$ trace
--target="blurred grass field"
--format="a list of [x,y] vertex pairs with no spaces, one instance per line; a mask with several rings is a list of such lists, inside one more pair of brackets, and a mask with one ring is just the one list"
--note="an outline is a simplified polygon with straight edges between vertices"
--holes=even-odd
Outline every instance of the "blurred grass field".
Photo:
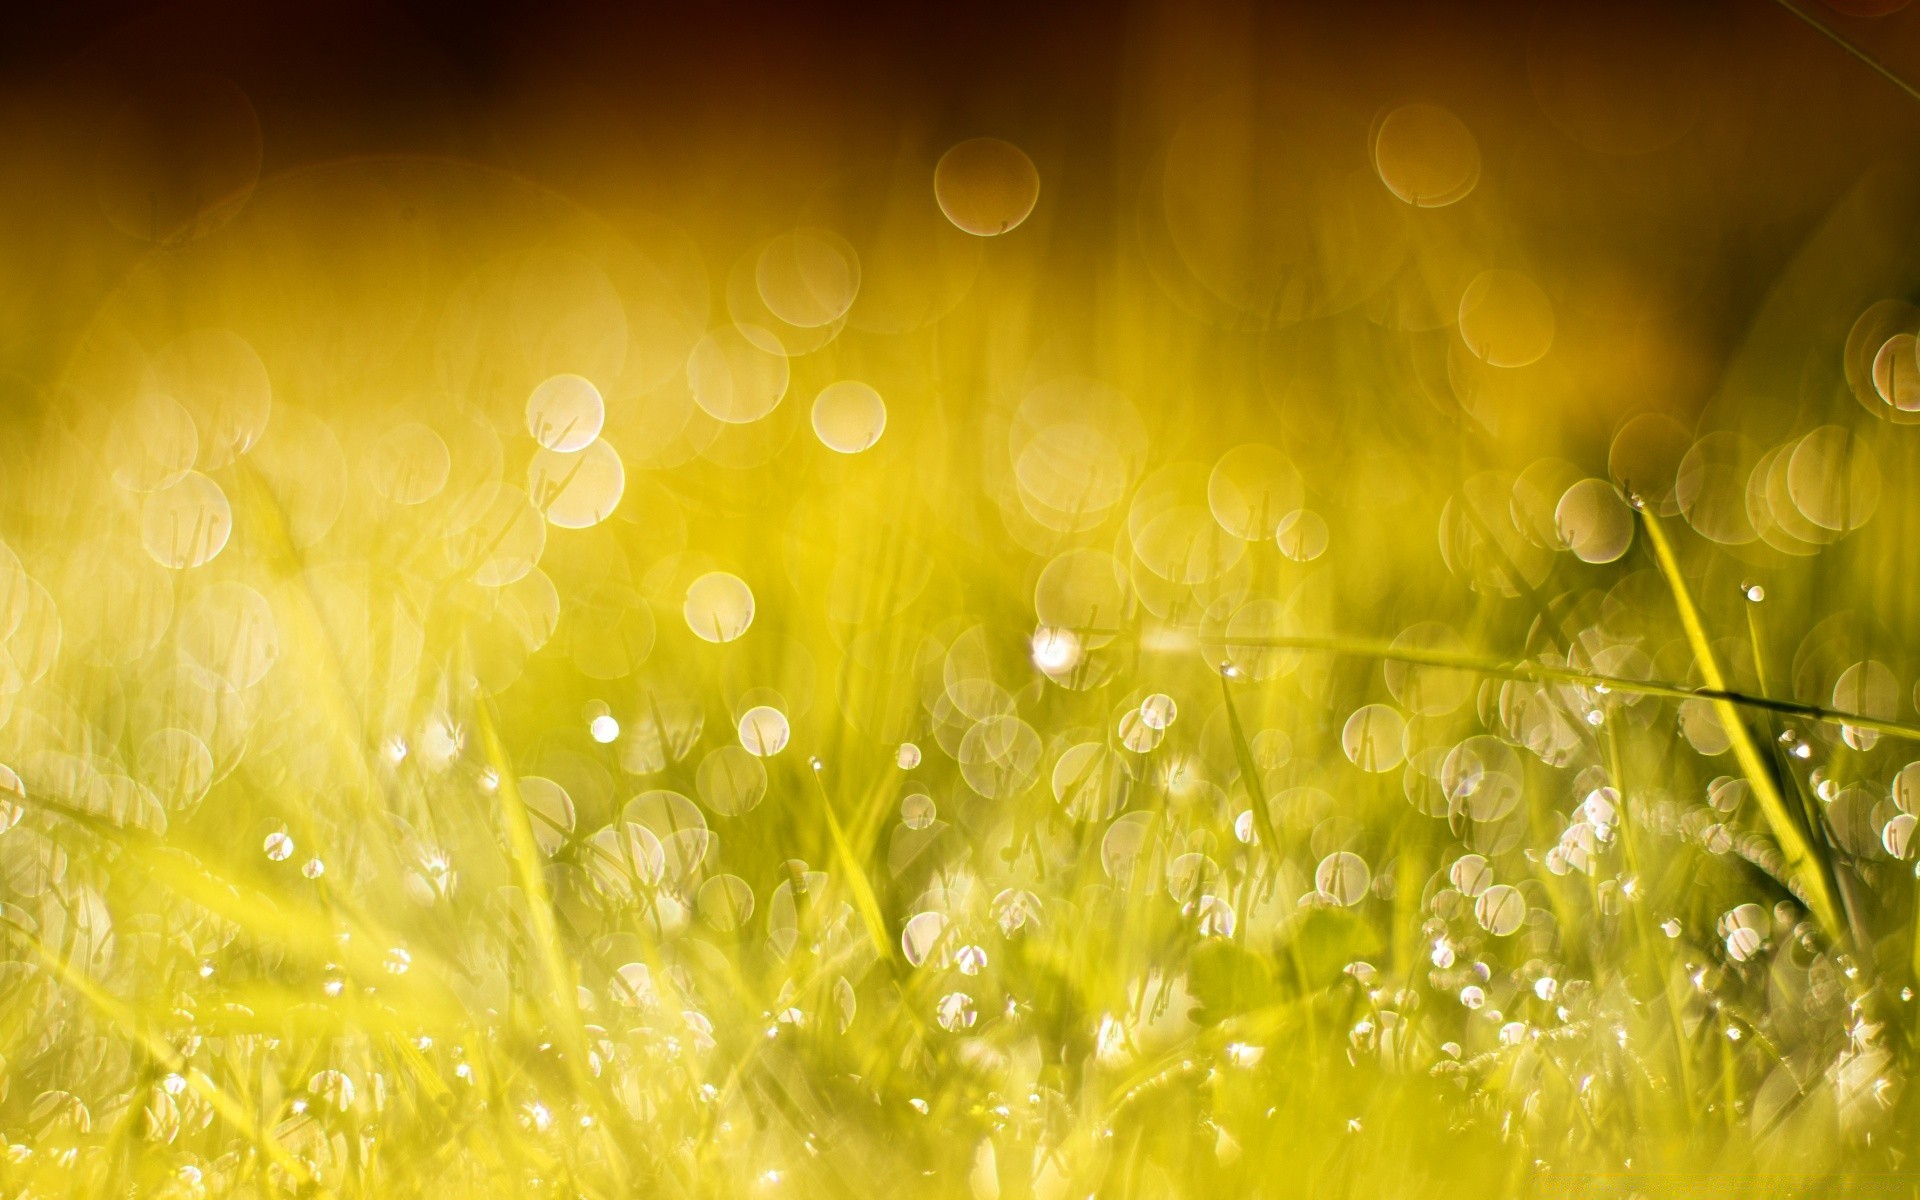
[[[1844,54],[1817,66],[1885,107],[1827,128],[1761,87],[1830,48],[1786,14],[1551,6],[1510,20],[1421,9],[1365,53],[1340,15],[1130,8],[1112,114],[1019,115],[1009,100],[951,103],[885,73],[828,96],[719,70],[676,103],[595,104],[597,27],[552,35],[516,87],[465,100],[404,37],[411,144],[326,152],[378,109],[303,100],[269,77],[292,41],[191,9],[8,85],[20,171],[0,210],[66,240],[11,246],[0,273],[6,363],[0,496],[0,1195],[697,1197],[1911,1196],[1916,1045],[1920,454],[1919,108]],[[140,38],[194,48],[164,70],[134,69]]]

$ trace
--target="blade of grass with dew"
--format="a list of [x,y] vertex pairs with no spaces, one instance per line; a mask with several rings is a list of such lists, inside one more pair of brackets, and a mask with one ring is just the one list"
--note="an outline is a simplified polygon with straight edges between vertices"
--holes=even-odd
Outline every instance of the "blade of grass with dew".
[[313,1175],[310,1169],[254,1121],[238,1100],[198,1068],[190,1065],[174,1048],[150,1032],[124,1003],[103,991],[61,956],[50,951],[34,934],[16,925],[15,930],[40,962],[109,1023],[133,1039],[154,1060],[178,1076],[224,1120],[252,1143],[268,1160],[294,1178],[308,1194],[323,1196],[333,1195]]
[[809,766],[836,858],[847,877],[847,883],[867,932],[881,961],[891,961],[892,947],[874,890],[837,816],[823,780],[824,768],[816,761]]
[[[1651,925],[1651,919],[1643,894],[1637,898],[1640,902],[1630,904],[1638,940],[1638,949],[1646,969],[1661,980],[1661,993],[1674,1042],[1675,1058],[1681,1081],[1681,1091],[1676,1100],[1682,1121],[1687,1118],[1689,1098],[1694,1094],[1694,1082],[1680,1000],[1664,976]],[[1619,798],[1618,826],[1629,869],[1636,880],[1644,881],[1639,838],[1627,808],[1628,791],[1618,737],[1612,723],[1607,723],[1604,733],[1608,774]]]
[[1827,864],[1818,856],[1805,833],[1787,807],[1774,775],[1760,754],[1735,702],[1726,696],[1727,682],[1661,520],[1644,505],[1635,505],[1659,569],[1673,597],[1686,636],[1704,680],[1715,695],[1712,699],[1714,710],[1732,744],[1739,765],[1762,808],[1763,815],[1786,860],[1790,876],[1799,880],[1806,893],[1803,899],[1828,936],[1837,940],[1843,932]]
[[[1228,717],[1229,731],[1237,764],[1245,780],[1260,840],[1267,846],[1275,864],[1276,879],[1281,852],[1281,843],[1270,813],[1259,769],[1231,694],[1232,673],[1230,668],[1220,671],[1223,699]],[[1318,1022],[1309,996],[1311,985],[1300,952],[1298,936],[1288,938],[1287,952],[1304,1005],[1309,1045],[1318,1045]],[[1249,850],[1249,874],[1257,873],[1258,856]]]
[[[376,953],[362,948],[369,944],[389,944],[389,940],[368,936],[369,930],[330,906],[324,916],[303,905],[288,906],[254,889],[246,888],[210,868],[196,847],[163,842],[142,830],[118,826],[84,810],[45,796],[34,796],[28,803],[69,820],[110,842],[141,867],[144,877],[220,918],[279,945],[313,965],[342,960],[347,974],[376,979],[384,974],[384,960]],[[416,978],[441,979],[459,967],[423,950],[418,961],[431,970]],[[343,941],[340,926],[325,918],[332,918],[346,927]]]
[[1696,688],[1665,682],[1636,679],[1524,660],[1506,660],[1468,653],[1396,645],[1381,640],[1330,635],[1283,635],[1257,638],[1209,637],[1210,644],[1233,647],[1313,650],[1345,656],[1459,669],[1530,682],[1559,682],[1622,693],[1677,700],[1702,699],[1784,714],[1823,723],[1852,726],[1907,740],[1920,741],[1920,725],[1880,718],[1725,688]]
[[[1779,777],[1790,781],[1808,831],[1816,831],[1831,844],[1830,831],[1823,826],[1824,817],[1814,795],[1798,775],[1792,772],[1780,743],[1772,736],[1774,727],[1770,724],[1765,742]],[[1744,608],[1756,678],[1763,693],[1771,691],[1758,601],[1751,598]],[[1863,946],[1870,943],[1858,898],[1853,894],[1848,876],[1834,871],[1834,881],[1842,910],[1856,943]],[[1842,722],[1842,735],[1850,741],[1851,722]],[[1856,703],[1861,697],[1856,693]]]
[[1231,693],[1231,667],[1220,671],[1223,700],[1228,718],[1229,732],[1237,765],[1245,781],[1255,824],[1262,842],[1267,846],[1269,854],[1277,857],[1281,851],[1279,839],[1268,808],[1261,775]]
[[[497,790],[508,835],[509,859],[527,904],[547,985],[545,995],[556,1034],[564,1040],[567,1069],[578,1095],[589,1098],[602,1109],[599,1090],[593,1088],[585,1070],[585,1036],[574,995],[575,978],[562,955],[539,851],[528,814],[518,790],[518,778],[501,742],[490,703],[482,696],[475,705],[475,718],[481,733],[483,752],[498,781]],[[605,1135],[608,1124],[603,1111],[599,1126],[607,1151],[606,1160],[623,1190],[627,1174],[624,1157]]]
[[[385,964],[376,953],[362,949],[368,939],[349,936],[343,942],[335,936],[335,928],[310,913],[289,910],[261,893],[248,891],[206,868],[202,861],[185,850],[129,839],[121,843],[125,852],[142,866],[145,877],[224,920],[285,947],[314,966],[338,959],[348,977],[380,978]],[[418,961],[430,970],[416,976],[406,1000],[410,1015],[455,1022],[464,1011],[443,985],[447,974],[457,966],[425,954]],[[436,1098],[448,1091],[404,1031],[395,1030],[394,1047],[415,1080]],[[423,990],[420,979],[431,981]]]
[[[1745,606],[1745,622],[1748,630],[1750,651],[1753,657],[1756,678],[1762,693],[1771,693],[1764,634],[1761,625],[1759,604],[1750,599]],[[1804,788],[1796,787],[1796,795],[1808,828],[1814,829],[1819,818],[1811,800]],[[1778,744],[1769,739],[1771,756],[1780,774],[1785,775],[1788,769]],[[1848,722],[1843,722],[1843,733]]]
[[[475,706],[485,756],[497,779],[497,788],[508,839],[509,856],[516,881],[525,895],[549,987],[549,1001],[554,1005],[556,1018],[561,1018],[574,1006],[560,1003],[575,982],[560,949],[539,852],[524,803],[519,795],[517,778],[498,735],[490,706],[483,702]],[[577,1022],[562,1019],[557,1022],[563,1028],[577,1034]]]
[[[321,616],[307,569],[308,563],[291,535],[286,510],[267,479],[249,460],[235,462],[236,478],[258,525],[259,543],[281,580],[282,616],[296,619],[298,636],[291,640],[324,660],[314,673],[317,697],[329,719],[324,724],[330,735],[332,756],[354,786],[338,789],[362,820],[369,820],[388,811],[377,771],[368,770],[359,749],[366,741],[366,721],[349,698],[348,678],[340,649]],[[395,945],[399,942],[372,914],[347,905],[324,878],[318,882],[318,894],[329,915],[341,918],[357,933],[372,933],[382,944]],[[431,1076],[423,1057],[406,1041],[402,1053],[422,1078]],[[436,959],[421,963],[440,977],[454,971],[470,975],[462,965]],[[296,805],[288,809],[305,828],[305,841],[316,843],[317,833],[303,809]],[[436,1078],[430,1086],[436,1093],[442,1089]]]

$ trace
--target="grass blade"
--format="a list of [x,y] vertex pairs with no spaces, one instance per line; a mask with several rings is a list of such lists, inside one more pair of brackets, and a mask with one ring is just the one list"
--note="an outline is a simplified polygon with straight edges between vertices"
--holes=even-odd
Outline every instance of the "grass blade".
[[1221,671],[1222,690],[1236,762],[1245,781],[1256,827],[1260,838],[1268,848],[1268,853],[1277,856],[1280,852],[1280,842],[1269,811],[1259,769],[1231,694],[1232,667]]
[[16,926],[15,930],[34,953],[37,960],[107,1020],[141,1046],[150,1057],[184,1079],[188,1087],[208,1103],[215,1113],[255,1145],[272,1163],[298,1182],[304,1194],[327,1196],[333,1194],[321,1185],[308,1167],[256,1123],[242,1104],[203,1071],[187,1063],[168,1043],[152,1034],[123,1002],[105,992],[58,954],[51,952],[34,934]]
[[1828,864],[1819,857],[1806,833],[1788,809],[1775,776],[1766,763],[1727,686],[1726,677],[1714,653],[1704,623],[1682,573],[1670,541],[1658,517],[1643,505],[1636,505],[1657,564],[1674,599],[1686,637],[1709,691],[1715,712],[1729,738],[1741,770],[1759,803],[1770,831],[1779,844],[1791,878],[1797,879],[1804,890],[1803,900],[1829,936],[1837,939],[1843,931]]

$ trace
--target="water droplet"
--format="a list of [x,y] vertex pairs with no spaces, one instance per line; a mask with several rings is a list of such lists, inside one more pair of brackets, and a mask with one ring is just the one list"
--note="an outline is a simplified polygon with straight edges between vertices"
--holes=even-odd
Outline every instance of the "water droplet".
[[1146,754],[1156,748],[1164,738],[1164,730],[1151,725],[1140,710],[1136,709],[1123,713],[1116,730],[1116,737],[1126,749],[1137,754]]
[[754,707],[741,716],[738,726],[739,742],[748,752],[758,757],[768,757],[779,754],[789,742],[790,728],[786,715],[774,707],[762,705]]
[[605,419],[605,406],[598,388],[589,379],[573,374],[560,374],[543,381],[531,393],[525,411],[526,425],[531,435],[546,450],[567,453],[578,452],[593,444],[599,436]]
[[218,556],[232,537],[233,513],[225,493],[215,481],[202,474],[190,471],[174,484],[148,496],[142,508],[141,541],[150,556],[164,567],[179,570],[201,566]]
[[957,228],[980,237],[1003,235],[1022,224],[1038,202],[1041,179],[1032,161],[1017,145],[995,138],[982,137],[960,142],[943,154],[934,171],[934,194],[940,209]]
[[1031,637],[1031,657],[1036,667],[1049,677],[1068,674],[1081,661],[1082,649],[1080,639],[1072,631],[1060,628],[1042,626]]
[[1468,854],[1457,859],[1449,869],[1449,879],[1460,892],[1469,897],[1477,897],[1489,888],[1494,881],[1492,869],[1486,858],[1477,854]]
[[683,607],[683,614],[690,631],[708,642],[721,643],[731,642],[744,634],[753,622],[755,614],[755,598],[749,586],[737,576],[724,572],[711,572],[699,577],[689,586]]
[[1009,888],[997,893],[989,907],[989,914],[1001,931],[1003,936],[1010,938],[1022,930],[1031,922],[1037,922],[1041,902],[1033,893],[1022,890]]
[[918,967],[925,963],[929,955],[938,945],[946,930],[947,922],[944,914],[932,911],[918,913],[907,921],[902,932],[901,943],[904,956],[910,965]]
[[1275,532],[1275,541],[1282,554],[1296,562],[1312,562],[1326,552],[1330,541],[1330,533],[1326,520],[1319,514],[1309,509],[1296,509],[1281,516]]
[[1406,719],[1394,708],[1381,704],[1369,704],[1354,711],[1345,723],[1342,732],[1342,747],[1348,759],[1363,770],[1376,773],[1392,770],[1405,760]]
[[1609,481],[1587,478],[1572,485],[1561,498],[1555,510],[1555,525],[1561,543],[1584,562],[1602,564],[1616,561],[1625,554],[1631,543],[1635,526],[1631,513]]
[[971,1028],[977,1019],[977,1013],[972,997],[966,993],[955,991],[942,996],[936,1006],[936,1018],[942,1029],[953,1032]]
[[887,425],[887,407],[879,392],[864,382],[843,380],[827,385],[816,397],[811,412],[811,424],[817,438],[829,449],[841,454],[854,455],[869,449],[880,439]]
[[745,744],[719,746],[703,758],[696,772],[696,786],[702,801],[712,810],[725,816],[738,816],[751,810],[763,800],[768,786],[767,769]]
[[936,803],[924,793],[914,792],[904,797],[901,804],[901,819],[909,829],[920,830],[930,827],[936,819]]
[[1413,103],[1396,108],[1381,120],[1374,134],[1372,158],[1381,181],[1398,199],[1417,207],[1442,207],[1465,199],[1480,179],[1481,157],[1476,140],[1459,118],[1444,108],[1428,103]]
[[1920,819],[1909,813],[1900,813],[1887,821],[1881,832],[1881,841],[1888,854],[1896,859],[1909,858],[1914,849],[1913,838],[1916,824],[1920,824]]
[[1371,880],[1370,870],[1364,859],[1350,851],[1336,851],[1323,858],[1316,868],[1315,883],[1318,893],[1329,898],[1334,903],[1345,906],[1357,904],[1367,893]]
[[626,471],[619,452],[606,441],[595,441],[584,449],[570,454],[544,448],[533,456],[527,468],[527,496],[547,522],[561,529],[589,529],[614,514],[626,492]]
[[1530,365],[1546,355],[1555,337],[1555,316],[1548,297],[1533,280],[1515,270],[1489,270],[1475,277],[1462,293],[1458,314],[1458,330],[1468,349],[1481,360],[1494,367],[1515,368]]
[[1170,727],[1177,718],[1178,710],[1176,703],[1171,697],[1163,693],[1155,693],[1145,698],[1140,704],[1139,709],[1142,721],[1152,730],[1164,730]]
[[1476,899],[1474,909],[1476,919],[1488,932],[1498,936],[1507,936],[1517,930],[1526,917],[1528,907],[1524,895],[1511,885],[1495,884],[1487,889]]

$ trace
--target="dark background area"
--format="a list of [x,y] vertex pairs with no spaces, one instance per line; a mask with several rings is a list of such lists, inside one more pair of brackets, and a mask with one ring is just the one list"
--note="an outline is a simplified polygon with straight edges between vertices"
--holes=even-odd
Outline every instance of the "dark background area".
[[[1219,87],[1279,84],[1322,93],[1366,118],[1384,105],[1425,98],[1451,107],[1476,131],[1489,173],[1532,183],[1511,188],[1505,220],[1533,259],[1581,242],[1590,256],[1663,270],[1678,244],[1701,261],[1686,309],[1665,315],[1711,358],[1739,340],[1770,283],[1826,212],[1876,161],[1909,161],[1920,148],[1920,103],[1778,3],[1750,0],[1676,5],[1352,4],[777,5],[245,4],[224,1],[160,6],[100,1],[15,11],[0,58],[0,364],[22,388],[44,385],[103,296],[148,247],[117,235],[90,209],[89,179],[100,130],[127,97],[172,72],[213,72],[235,80],[253,101],[263,130],[262,182],[312,164],[370,155],[415,154],[471,159],[521,174],[596,211],[643,207],[680,220],[734,210],[759,223],[797,206],[839,162],[892,155],[932,160],[953,140],[984,133],[1017,140],[1041,163],[1050,201],[1073,221],[1071,256],[1126,243],[1125,201],[1183,113]],[[1698,105],[1683,139],[1651,153],[1620,155],[1572,144],[1541,96],[1550,89],[1658,115],[1662,105]],[[1905,77],[1920,78],[1920,7],[1871,18],[1813,6],[1806,11]]]

